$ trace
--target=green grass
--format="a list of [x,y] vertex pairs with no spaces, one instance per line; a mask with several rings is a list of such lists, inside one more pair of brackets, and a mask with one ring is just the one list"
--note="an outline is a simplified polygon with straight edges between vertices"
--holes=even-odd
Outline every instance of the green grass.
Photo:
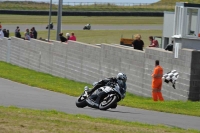
[[[86,43],[91,44],[99,44],[103,43],[112,44],[120,44],[120,39],[122,34],[124,38],[132,38],[133,35],[138,33],[141,34],[143,40],[145,44],[145,47],[149,45],[150,43],[148,37],[153,35],[154,36],[162,36],[162,31],[158,30],[89,30],[91,31],[83,30],[66,30],[62,31],[64,35],[68,32],[69,33],[74,32],[77,38],[77,41]],[[41,37],[44,39],[47,39],[48,37],[48,32],[47,30],[45,31],[38,31],[38,38]],[[50,37],[51,40],[56,40],[56,32],[55,30],[51,30]],[[9,34],[12,36],[14,36],[14,33]],[[23,35],[23,32],[20,33]]]
[[[160,30],[89,30],[91,31],[83,30],[73,30],[75,31],[69,30],[64,30],[63,33],[70,32],[68,33],[75,32],[78,41],[87,43],[92,44],[108,43],[109,44],[119,44],[120,42],[121,34],[125,38],[132,38],[133,35],[138,33],[142,35],[142,38],[146,46],[150,45],[148,37],[151,36],[162,36],[162,31]],[[92,26],[96,24],[105,25],[132,25],[130,26],[139,25],[162,25],[163,21],[163,17],[99,17],[71,16],[63,16],[62,20],[62,24],[69,24],[69,26],[72,24],[84,25],[91,22]],[[31,25],[33,26],[37,24],[47,24],[48,18],[48,16],[39,16],[17,15],[0,15],[2,26],[6,28],[8,28],[3,25],[11,24],[9,25],[15,24],[13,25],[24,24]],[[41,37],[45,39],[48,38],[48,32],[49,31],[45,30],[46,25],[44,25],[44,30],[46,31],[38,31],[38,38]],[[50,39],[55,40],[56,38],[56,32],[55,30],[51,30],[51,34]],[[52,18],[52,22],[55,22],[57,18],[54,15]],[[21,35],[24,36],[25,31],[21,31]],[[10,36],[14,36],[14,33],[11,32]],[[54,26],[56,26],[56,23],[54,23]],[[29,28],[31,27],[26,27]]]
[[[62,24],[79,24],[84,25],[88,23],[89,23],[92,25],[96,24],[111,25],[162,25],[163,23],[163,17],[137,17],[123,16],[125,17],[119,16],[99,16],[101,17],[95,16],[90,16],[92,17],[86,16],[62,16]],[[48,17],[50,16],[28,15],[1,15],[0,13],[0,23],[1,21],[2,25],[11,24],[17,24],[15,25],[22,24],[35,24],[33,25],[40,24],[48,24]],[[52,16],[52,21],[54,24],[54,26],[56,26],[57,18],[57,16]]]
[[[140,4],[132,2],[131,4],[123,3],[117,5],[114,3],[96,3],[95,5],[95,2],[91,4],[85,3],[75,2],[69,2],[69,4],[65,3],[64,3],[63,7],[63,11],[174,11],[174,7],[176,2],[183,2],[182,0],[161,0],[157,2],[150,4]],[[25,10],[49,10],[49,3],[39,2],[41,3],[27,1],[21,2],[11,2],[7,1],[5,2],[1,2],[0,7],[0,9]],[[200,3],[200,0],[188,0],[184,2],[194,3]],[[52,6],[52,10],[56,10],[57,11],[58,6],[54,4]]]
[[[0,107],[0,133],[16,133],[20,132],[21,133],[95,133],[150,133],[199,133],[200,131],[194,130],[186,130],[178,128],[172,127],[168,127],[161,125],[155,125],[143,124],[135,122],[120,121],[120,120],[101,118],[94,118],[84,115],[73,115],[60,112],[54,110],[48,111],[43,111],[26,109],[22,109],[14,107]],[[81,128],[80,126],[81,123]]]
[[[162,36],[162,31],[158,30],[92,30],[88,31],[80,30],[67,30],[69,31],[64,30],[63,32],[65,36],[65,33],[70,32],[68,33],[74,32],[77,38],[77,41],[92,44],[99,44],[103,43],[114,44],[120,44],[120,39],[122,34],[124,38],[132,38],[133,35],[138,33],[141,34],[143,40],[145,44],[145,46],[148,46],[150,43],[148,37],[152,35],[155,36]],[[38,31],[38,37],[41,37],[45,39],[48,38],[48,31]],[[56,40],[56,31],[51,31],[51,35],[50,38],[54,40]],[[13,35],[12,33],[11,35]]]
[[[67,4],[68,3],[64,3],[63,7],[63,11],[170,11],[174,10],[174,7],[176,2],[180,2],[182,0],[162,0],[160,1],[155,3],[149,4],[140,4],[132,2],[131,4],[123,3],[117,5],[114,3],[96,3],[95,5],[95,2],[91,4],[86,3],[75,2]],[[24,1],[25,2],[11,2],[5,1],[7,2],[1,2],[0,7],[0,9],[4,9],[21,10],[49,10],[49,4],[47,3],[40,3]],[[198,0],[186,0],[189,2],[196,3],[200,3],[200,1]],[[52,10],[57,10],[58,6],[54,4],[52,6]]]
[[[66,94],[73,96],[79,96],[83,91],[84,86],[86,85],[90,86],[88,84],[76,82],[71,80],[66,79],[57,77],[47,74],[41,73],[31,70],[23,68],[8,64],[4,62],[0,62],[0,77],[8,79],[25,84],[49,90]],[[153,102],[151,98],[146,98],[133,95],[134,94],[127,93],[126,97],[123,101],[119,102],[120,105],[132,107],[159,111],[173,113],[178,114],[182,114],[196,116],[200,116],[200,102],[194,102],[186,101],[188,102],[176,101],[155,102]]]

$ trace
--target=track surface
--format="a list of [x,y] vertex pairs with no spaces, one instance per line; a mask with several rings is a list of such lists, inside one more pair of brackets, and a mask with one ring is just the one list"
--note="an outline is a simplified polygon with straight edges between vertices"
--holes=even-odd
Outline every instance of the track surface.
[[173,126],[188,129],[188,128],[200,130],[200,117],[197,117],[181,115],[165,113],[153,111],[149,111],[140,109],[126,107],[118,106],[116,109],[112,110],[102,111],[94,109],[87,107],[82,109],[78,108],[75,106],[75,102],[76,98],[66,95],[37,88],[36,87],[32,87],[0,78],[0,105],[6,106],[10,106],[11,105],[24,108],[41,109],[41,110],[46,109],[52,109],[72,114],[84,114],[95,117],[101,117],[112,118],[129,121],[135,121],[144,123],[155,124],[163,124],[169,126]]
[[[163,26],[161,25],[92,25],[92,30],[162,30],[163,28]],[[10,32],[14,32],[17,26],[19,26],[21,32],[25,32],[25,31],[27,28],[30,29],[34,26],[37,31],[45,31],[46,29],[46,25],[39,25],[29,24],[27,25],[3,25],[3,29],[9,29]],[[83,30],[83,26],[85,25],[62,25],[62,30]],[[58,29],[57,28],[57,25],[54,25],[54,30]]]

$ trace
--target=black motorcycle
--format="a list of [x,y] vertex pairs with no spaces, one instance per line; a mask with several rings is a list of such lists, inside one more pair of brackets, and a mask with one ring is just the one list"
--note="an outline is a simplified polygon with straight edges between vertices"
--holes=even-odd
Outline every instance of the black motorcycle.
[[111,82],[109,86],[105,86],[101,87],[96,90],[91,94],[89,96],[88,92],[87,94],[88,88],[86,85],[85,90],[81,96],[79,96],[76,102],[76,106],[80,108],[83,108],[87,106],[94,108],[96,108],[102,110],[106,110],[110,108],[116,108],[117,106],[117,102],[118,102],[125,97],[125,93],[124,89],[120,87],[120,85],[116,82]]
[[[53,24],[50,24],[50,30],[51,29],[53,29]],[[48,29],[49,27],[49,25],[47,25],[46,29]]]
[[90,30],[91,29],[91,25],[85,25],[83,28],[83,30]]

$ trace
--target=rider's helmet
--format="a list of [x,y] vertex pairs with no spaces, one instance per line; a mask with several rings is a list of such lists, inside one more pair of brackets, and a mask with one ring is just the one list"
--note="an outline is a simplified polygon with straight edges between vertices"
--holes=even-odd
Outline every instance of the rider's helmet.
[[126,75],[122,73],[118,73],[117,78],[119,80],[123,80],[121,81],[126,82],[127,78],[127,76]]

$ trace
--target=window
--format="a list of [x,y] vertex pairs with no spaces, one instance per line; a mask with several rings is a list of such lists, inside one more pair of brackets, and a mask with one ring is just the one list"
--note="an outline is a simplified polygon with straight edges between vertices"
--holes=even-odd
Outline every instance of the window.
[[187,29],[186,34],[187,35],[194,36],[198,36],[197,30],[198,26],[197,24],[198,14],[198,9],[194,9],[188,8],[187,11],[187,26],[186,31]]
[[175,27],[174,35],[182,35],[182,28],[183,20],[182,22],[183,18],[183,10],[184,12],[183,7],[176,7],[175,16],[175,25],[174,29]]

